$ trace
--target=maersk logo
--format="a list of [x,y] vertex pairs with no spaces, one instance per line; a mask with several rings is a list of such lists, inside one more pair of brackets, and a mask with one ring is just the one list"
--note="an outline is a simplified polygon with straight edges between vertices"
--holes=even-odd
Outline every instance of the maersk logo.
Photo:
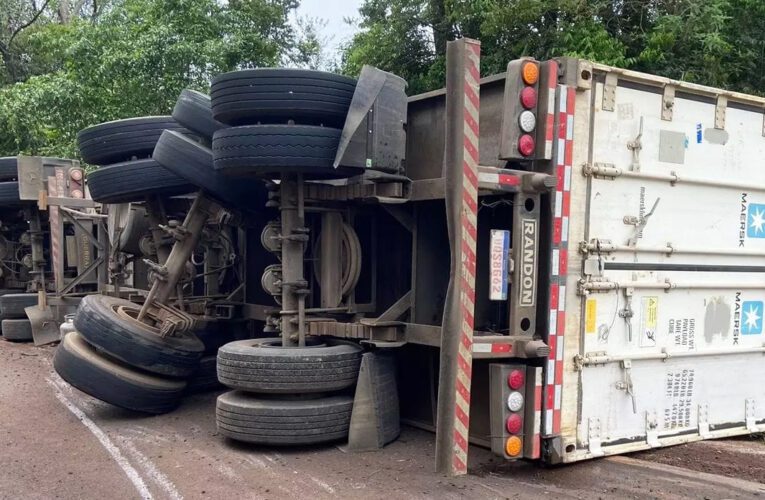
[[765,205],[752,203],[748,205],[747,216],[747,237],[752,238],[765,238]]
[[762,333],[763,325],[763,301],[744,301],[742,305],[743,319],[741,326],[741,335],[754,335]]

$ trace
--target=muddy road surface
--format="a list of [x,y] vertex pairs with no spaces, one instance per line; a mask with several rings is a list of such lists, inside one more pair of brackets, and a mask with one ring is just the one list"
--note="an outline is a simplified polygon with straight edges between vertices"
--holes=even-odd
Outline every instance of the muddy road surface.
[[222,438],[216,431],[214,417],[215,392],[187,398],[178,410],[166,415],[148,417],[114,408],[68,386],[51,369],[52,347],[37,348],[27,344],[14,344],[0,340],[0,499],[222,499],[343,498],[384,499],[435,498],[439,499],[478,498],[577,498],[588,499],[765,498],[765,443],[755,438],[699,443],[624,457],[607,458],[563,467],[544,467],[524,462],[505,463],[481,448],[471,448],[470,476],[453,479],[433,473],[434,438],[429,433],[405,427],[400,439],[379,453],[346,453],[336,446],[323,446],[296,450],[247,446]]

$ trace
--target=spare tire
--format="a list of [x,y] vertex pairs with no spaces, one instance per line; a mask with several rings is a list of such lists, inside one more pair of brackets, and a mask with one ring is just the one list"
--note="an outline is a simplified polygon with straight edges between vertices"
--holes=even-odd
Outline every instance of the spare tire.
[[99,168],[87,174],[87,180],[92,200],[102,203],[121,203],[141,201],[152,195],[169,196],[174,196],[195,191],[197,188],[151,159],[145,159],[115,164]]
[[278,177],[283,173],[304,174],[311,178],[329,178],[346,177],[362,173],[364,168],[342,167],[335,169],[333,165],[341,134],[339,129],[314,126],[292,125],[253,125],[228,128],[216,131],[213,141],[213,154],[215,169],[230,175],[255,175],[265,177]]
[[120,162],[125,162],[135,158],[142,158],[150,156],[163,130],[172,130],[190,133],[169,116],[155,116],[153,117],[143,117],[112,121],[89,127],[80,131],[77,135],[77,140],[82,159],[88,163],[99,165],[107,165]]
[[186,89],[182,91],[178,99],[172,112],[172,116],[176,122],[201,137],[209,144],[215,131],[227,127],[226,125],[214,119],[211,108],[211,101],[209,96],[193,90]]
[[121,408],[155,414],[165,413],[177,407],[181,400],[186,383],[184,381],[167,379],[130,368],[100,353],[84,340],[78,332],[69,332],[56,350],[53,360],[54,370],[69,384],[91,396]]
[[272,399],[239,391],[231,391],[218,396],[216,406],[216,421],[219,432],[223,435],[232,439],[264,445],[304,445],[335,441],[347,438],[353,404],[353,396],[340,395],[311,399],[286,400]]
[[35,293],[11,293],[0,296],[0,318],[5,319],[17,319],[19,318],[26,319],[27,315],[25,309],[27,307],[38,305],[38,295]]
[[6,340],[15,341],[32,341],[33,337],[31,323],[29,319],[3,319],[0,323],[0,327],[2,330],[2,335]]
[[356,80],[346,76],[321,71],[298,69],[264,68],[237,71],[221,74],[212,79],[211,96],[213,117],[218,121],[231,125],[237,125],[261,123],[287,123],[288,119],[300,124],[322,124],[342,128],[356,87]]
[[75,328],[90,344],[131,366],[162,375],[176,377],[187,377],[196,370],[204,350],[204,344],[192,334],[161,337],[158,330],[134,319],[141,307],[127,300],[101,295],[87,295],[80,303],[74,321]]
[[239,208],[247,208],[259,210],[265,206],[267,199],[267,189],[265,183],[258,179],[232,179],[225,176],[215,170],[213,164],[213,155],[210,149],[176,132],[170,131],[165,131],[160,138],[154,151],[153,158],[157,162],[171,172],[208,193],[222,203],[231,204]]
[[344,389],[355,384],[358,376],[362,353],[362,348],[356,344],[329,339],[323,341],[318,339],[307,339],[307,347],[283,347],[280,339],[251,339],[232,342],[221,347],[218,352],[218,378],[221,383],[233,389],[263,393],[276,393],[295,394],[334,391]]
[[17,157],[0,157],[0,181],[16,180],[18,176]]
[[0,182],[0,205],[16,205],[21,204],[22,200],[20,199],[19,186],[18,182],[13,181],[11,182]]

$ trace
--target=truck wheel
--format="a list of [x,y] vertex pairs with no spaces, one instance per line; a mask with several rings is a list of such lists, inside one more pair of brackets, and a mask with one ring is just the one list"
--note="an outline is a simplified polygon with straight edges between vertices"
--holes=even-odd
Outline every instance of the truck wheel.
[[140,158],[150,156],[162,131],[166,130],[173,130],[189,133],[170,116],[154,116],[127,119],[108,122],[83,129],[77,135],[77,140],[82,159],[88,163],[99,165],[107,165],[115,163],[128,161],[134,158]]
[[218,396],[216,407],[216,419],[219,432],[223,435],[232,439],[264,445],[306,445],[347,439],[353,402],[352,396],[334,396],[311,399],[293,399],[289,400],[267,399],[260,396],[239,391],[231,391]]
[[341,167],[334,169],[333,164],[341,133],[340,129],[313,126],[293,125],[253,125],[228,128],[216,132],[213,139],[213,154],[215,169],[221,172],[232,175],[255,175],[265,177],[277,177],[283,173],[301,173],[313,178],[347,177],[364,172],[361,168]]
[[18,182],[12,181],[14,182],[0,182],[0,205],[16,205],[21,203],[19,191],[19,187]]
[[340,390],[354,385],[357,379],[361,360],[362,348],[354,343],[329,340],[316,340],[313,346],[299,347],[282,347],[280,339],[251,339],[232,342],[221,347],[218,352],[218,380],[229,388],[262,393],[274,393],[295,394],[324,392]]
[[162,337],[157,329],[135,319],[141,307],[127,300],[101,295],[90,295],[83,298],[78,308],[74,321],[75,328],[90,344],[106,353],[131,366],[164,376],[187,377],[196,369],[204,350],[204,345],[192,334]]
[[141,201],[151,195],[174,196],[195,191],[196,187],[191,185],[186,181],[163,167],[153,160],[145,159],[115,164],[100,168],[87,174],[87,181],[93,201],[104,203],[121,203]]
[[38,297],[37,294],[31,293],[13,293],[0,296],[0,317],[3,319],[26,319],[27,315],[25,311],[26,307],[37,305],[38,301]]
[[166,131],[159,139],[152,158],[169,171],[181,177],[188,182],[204,190],[221,202],[232,204],[237,207],[261,210],[267,202],[267,190],[264,182],[258,179],[231,179],[216,171],[213,166],[213,155],[210,149],[175,132]]
[[226,125],[214,119],[211,108],[211,101],[209,96],[193,90],[186,89],[182,91],[178,99],[172,112],[172,116],[176,122],[196,134],[203,139],[209,144],[215,131],[227,127]]
[[15,180],[18,178],[17,161],[17,157],[0,157],[0,181],[6,181]]
[[216,355],[206,356],[202,358],[197,369],[188,380],[186,389],[186,393],[200,393],[215,390],[223,387],[217,379],[217,370],[216,366],[217,360]]
[[[112,222],[111,217],[108,223],[118,225],[123,228],[118,241],[120,251],[126,252],[135,255],[141,255],[140,244],[141,238],[147,234],[149,234],[150,226],[145,208],[142,206],[131,203],[125,211],[118,211],[122,220]],[[113,212],[110,211],[110,217]]]
[[6,340],[15,341],[29,341],[33,340],[32,329],[30,320],[26,319],[3,319],[0,325],[1,330],[2,328],[2,335]]
[[212,114],[216,120],[231,125],[238,125],[260,123],[285,123],[289,120],[302,124],[323,124],[342,128],[356,87],[356,80],[342,75],[312,70],[263,68],[230,72],[219,75],[213,79],[211,87]]
[[56,350],[53,361],[54,370],[69,384],[91,396],[121,408],[155,414],[165,413],[177,407],[180,402],[186,384],[184,381],[167,379],[132,369],[100,353],[87,343],[79,333],[71,332],[65,336],[61,344]]

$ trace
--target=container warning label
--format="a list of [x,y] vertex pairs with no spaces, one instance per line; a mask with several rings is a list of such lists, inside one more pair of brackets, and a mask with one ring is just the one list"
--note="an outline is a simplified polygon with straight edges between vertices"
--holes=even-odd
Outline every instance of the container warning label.
[[597,305],[595,299],[590,298],[586,301],[585,316],[585,334],[594,334],[596,331],[596,327]]
[[676,348],[686,348],[689,350],[695,350],[696,320],[692,318],[679,318],[675,319],[670,319],[668,326],[668,334],[670,340]]
[[658,297],[654,296],[647,297],[643,297],[641,303],[642,303],[640,346],[643,347],[652,347],[656,345],[657,324],[658,310]]
[[691,418],[693,406],[695,369],[681,369],[667,372],[665,384],[665,395],[667,404],[664,410],[664,429],[668,430],[684,428],[689,428],[691,425]]

